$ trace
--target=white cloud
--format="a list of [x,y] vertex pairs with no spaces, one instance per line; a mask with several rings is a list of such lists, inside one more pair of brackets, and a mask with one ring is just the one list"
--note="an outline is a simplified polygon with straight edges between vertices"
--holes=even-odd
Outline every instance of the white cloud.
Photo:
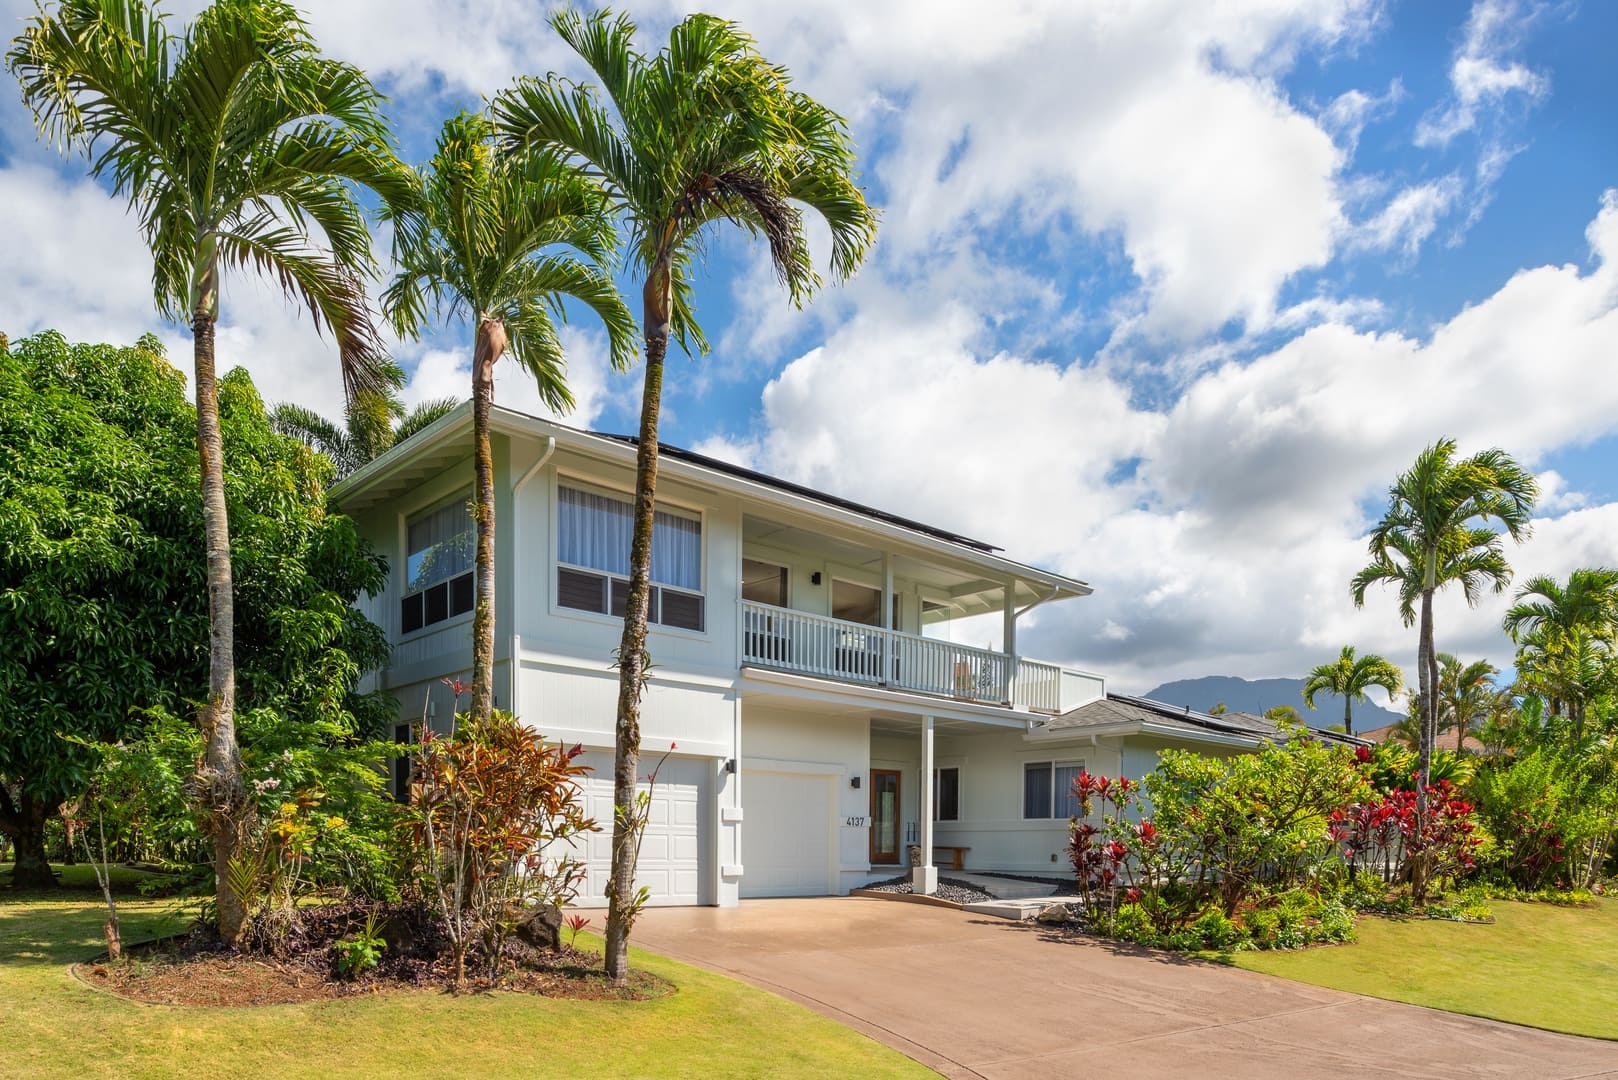
[[1367,32],[1380,8],[1358,0],[1321,0],[1298,4],[1261,0],[1192,6],[1168,1],[1125,4],[1020,3],[1013,12],[986,19],[981,4],[927,0],[850,7],[832,0],[787,6],[736,1],[717,6],[757,33],[767,54],[786,63],[809,91],[852,115],[862,146],[885,145],[872,170],[887,195],[882,244],[886,259],[925,260],[968,227],[1038,236],[1076,224],[1088,233],[1118,235],[1141,289],[1140,312],[1127,329],[1162,339],[1186,340],[1231,322],[1265,323],[1274,312],[1276,292],[1296,273],[1326,263],[1344,226],[1337,182],[1344,155],[1320,124],[1290,103],[1274,81],[1304,43],[1324,49]]
[[1511,52],[1520,44],[1522,33],[1537,11],[1518,0],[1476,0],[1467,22],[1463,40],[1456,51],[1450,71],[1451,99],[1425,116],[1417,127],[1415,141],[1418,146],[1442,146],[1478,125],[1481,111],[1496,106],[1513,95],[1521,95],[1533,101],[1549,90],[1548,77],[1509,57]]
[[1433,234],[1441,218],[1456,204],[1463,192],[1463,184],[1453,175],[1405,188],[1399,192],[1373,217],[1355,227],[1351,245],[1357,249],[1375,251],[1396,251],[1408,259],[1414,257],[1425,240]]
[[1322,126],[1346,152],[1352,153],[1356,148],[1365,126],[1390,114],[1405,95],[1401,80],[1394,78],[1383,95],[1373,95],[1359,89],[1350,89],[1337,96],[1320,111],[1318,118]]
[[[1012,556],[1044,563],[1095,583],[1096,596],[1037,610],[1023,639],[1029,651],[1109,672],[1121,686],[1142,689],[1167,678],[1199,674],[1296,675],[1349,641],[1410,663],[1414,639],[1398,622],[1392,597],[1372,596],[1363,611],[1351,607],[1346,581],[1365,560],[1366,505],[1434,438],[1453,434],[1467,451],[1499,444],[1531,465],[1554,448],[1618,433],[1618,380],[1603,377],[1618,346],[1618,195],[1609,194],[1588,230],[1594,265],[1527,268],[1422,339],[1327,322],[1251,361],[1229,358],[1194,379],[1174,404],[1157,410],[1133,402],[1127,383],[1079,362],[1065,368],[974,350],[982,324],[969,308],[955,304],[922,321],[869,309],[783,370],[764,392],[762,428],[748,438],[708,445],[707,453],[733,449],[766,470],[1008,546]],[[1534,540],[1511,557],[1524,572],[1562,572],[1581,561],[1611,562],[1596,525],[1618,519],[1618,505],[1578,506],[1554,483]],[[1453,597],[1441,611],[1442,646],[1510,660],[1493,600],[1470,613]]]

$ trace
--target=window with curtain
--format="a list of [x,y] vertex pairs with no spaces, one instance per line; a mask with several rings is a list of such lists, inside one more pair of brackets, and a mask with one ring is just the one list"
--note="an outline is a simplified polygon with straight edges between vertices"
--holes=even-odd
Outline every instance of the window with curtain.
[[[563,485],[558,492],[558,568],[557,603],[564,607],[621,616],[626,606],[633,525],[632,501],[589,489]],[[671,510],[654,511],[651,563],[652,592],[648,607],[648,622],[701,632],[705,625],[705,606],[702,591],[702,551],[701,518]]]
[[440,507],[414,516],[407,521],[406,579],[401,604],[401,633],[409,633],[472,610],[474,601],[473,577],[474,539],[467,494],[462,495]]
[[1078,799],[1072,795],[1072,785],[1084,767],[1083,762],[1047,762],[1026,763],[1024,771],[1024,797],[1023,818],[1028,819],[1066,819],[1077,815],[1079,811]]

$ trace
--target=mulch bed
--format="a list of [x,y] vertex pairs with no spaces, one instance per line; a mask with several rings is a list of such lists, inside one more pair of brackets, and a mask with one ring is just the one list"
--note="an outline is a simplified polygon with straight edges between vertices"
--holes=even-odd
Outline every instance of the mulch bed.
[[[377,969],[355,979],[337,974],[332,944],[364,922],[364,913],[346,905],[301,910],[297,926],[271,951],[260,939],[243,952],[222,944],[212,932],[202,928],[185,935],[126,948],[120,961],[97,960],[75,965],[74,972],[85,983],[139,1002],[170,1005],[242,1007],[341,999],[405,990],[453,991],[453,968],[442,940],[420,910],[399,906],[379,909],[387,918],[388,946]],[[507,942],[500,977],[490,981],[477,957],[469,957],[465,991],[509,991],[567,999],[642,1001],[666,996],[676,988],[669,981],[645,971],[631,970],[628,987],[612,987],[600,969],[600,955],[563,946],[553,949],[537,948],[514,938]]]

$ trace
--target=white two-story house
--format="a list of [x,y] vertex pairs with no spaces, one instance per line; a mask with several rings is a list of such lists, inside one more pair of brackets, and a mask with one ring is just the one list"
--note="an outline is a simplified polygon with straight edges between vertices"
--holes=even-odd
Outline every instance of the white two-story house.
[[[1016,562],[987,544],[668,446],[661,458],[648,647],[654,667],[643,707],[643,774],[675,745],[661,769],[637,874],[657,904],[732,905],[748,897],[839,894],[875,880],[912,872],[919,890],[933,888],[936,862],[1023,874],[1065,873],[1071,780],[1080,771],[1140,776],[1166,745],[1243,750],[1258,737],[1238,724],[1108,695],[1102,676],[1019,655],[1018,622],[1030,609],[1087,595],[1086,583]],[[590,874],[582,904],[600,903],[609,857],[617,648],[627,581],[635,443],[496,408],[493,416],[497,536],[496,701],[550,738],[586,747],[588,811],[605,827],[587,846]],[[441,679],[469,672],[472,589],[470,408],[463,406],[338,484],[332,497],[390,561],[389,586],[365,608],[393,642],[392,664],[374,678],[399,701],[401,731],[422,720],[447,729],[456,703]],[[968,617],[997,628],[998,650],[952,639]],[[909,870],[910,846],[919,846],[922,867]]]

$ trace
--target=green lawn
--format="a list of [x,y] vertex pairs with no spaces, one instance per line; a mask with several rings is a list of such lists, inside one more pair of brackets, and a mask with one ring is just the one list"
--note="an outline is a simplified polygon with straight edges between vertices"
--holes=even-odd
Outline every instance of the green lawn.
[[1491,902],[1498,921],[1491,925],[1368,917],[1359,922],[1357,944],[1283,952],[1243,952],[1233,961],[1243,968],[1362,994],[1581,1035],[1618,1039],[1618,900],[1606,899],[1587,909],[1512,902]]
[[[457,997],[435,992],[402,992],[322,1003],[241,1009],[185,1008],[134,1004],[77,983],[67,966],[100,951],[103,909],[91,895],[61,890],[47,896],[13,897],[0,888],[0,1000],[4,1014],[0,1077],[151,1077],[239,1075],[336,1077],[615,1076],[931,1076],[932,1072],[884,1046],[800,1006],[733,980],[637,951],[632,961],[676,983],[676,993],[651,1002],[567,1001],[504,993]],[[168,902],[132,899],[123,907],[126,943],[176,928]]]

